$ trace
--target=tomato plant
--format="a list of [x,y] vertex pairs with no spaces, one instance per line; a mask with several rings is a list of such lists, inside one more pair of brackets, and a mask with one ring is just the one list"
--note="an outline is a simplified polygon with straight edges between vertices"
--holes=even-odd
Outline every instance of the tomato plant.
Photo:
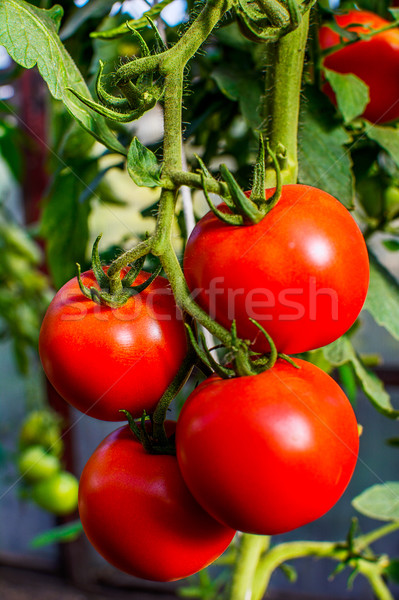
[[356,419],[351,406],[341,389],[332,378],[317,367],[300,359],[295,361],[299,369],[279,358],[273,368],[259,375],[225,380],[214,376],[199,385],[186,401],[178,421],[176,435],[177,456],[184,480],[199,503],[214,517],[224,524],[245,532],[270,535],[289,531],[320,517],[336,503],[346,488],[354,470],[358,454],[359,440]]
[[[141,416],[144,409],[149,413],[153,411],[159,399],[175,376],[187,350],[184,324],[181,312],[177,307],[166,280],[158,276],[151,285],[139,294],[131,298],[124,306],[114,309],[104,305],[100,306],[82,295],[76,278],[69,281],[58,291],[45,315],[40,332],[39,351],[44,369],[50,381],[63,398],[82,412],[98,419],[113,421],[122,420],[119,409],[127,409],[135,416]],[[95,287],[96,279],[91,271],[82,274],[83,284]],[[139,284],[149,277],[143,271],[135,281]]]
[[[272,540],[260,534],[287,532],[320,517],[341,498],[355,465],[359,443],[355,415],[339,386],[317,364],[339,380],[354,402],[360,388],[382,415],[396,420],[399,416],[356,332],[364,326],[359,314],[370,286],[364,309],[397,340],[399,285],[393,274],[394,256],[380,253],[398,251],[398,198],[399,164],[397,123],[378,125],[396,117],[394,22],[379,21],[386,30],[376,35],[371,22],[350,25],[362,38],[331,23],[318,34],[322,20],[333,16],[313,1],[259,0],[187,0],[188,24],[169,28],[167,13],[179,2],[148,0],[146,14],[126,23],[125,3],[86,3],[61,0],[62,6],[39,8],[36,1],[0,1],[0,41],[17,65],[10,78],[36,64],[54,99],[46,99],[51,136],[41,145],[43,170],[59,161],[44,161],[43,150],[53,141],[61,166],[50,175],[38,225],[31,228],[43,238],[49,275],[55,288],[60,288],[45,318],[40,337],[40,353],[50,381],[69,402],[92,417],[108,420],[128,419],[129,425],[116,431],[102,442],[84,468],[80,486],[80,515],[88,537],[106,560],[127,573],[161,581],[180,579],[211,563],[227,546],[237,528],[242,530],[221,562],[221,577],[203,574],[182,592],[189,597],[262,600],[275,569],[303,556],[327,557],[367,579],[378,600],[393,600],[389,579],[396,577],[397,565],[387,554],[373,554],[372,543],[398,529],[397,511],[398,483],[379,484],[352,501],[357,512],[388,522],[363,535],[349,521],[340,541]],[[0,308],[8,326],[1,333],[13,337],[22,368],[39,332],[31,301],[36,293],[45,301],[48,280],[26,273],[26,265],[37,266],[41,256],[9,239],[9,217],[0,222],[0,248],[10,250],[0,271]],[[58,472],[46,480],[23,486],[39,504],[61,514],[64,473]],[[19,450],[38,443],[57,455],[56,429],[33,418],[21,432]],[[8,107],[17,112],[20,93],[12,97],[0,126],[0,171],[4,157],[16,173],[11,130],[26,119],[10,119]],[[172,401],[184,404],[185,383],[195,365],[194,376],[209,378],[187,397],[177,427],[177,459],[173,454],[174,437],[165,419]],[[328,63],[345,51],[345,66],[359,47],[367,59],[367,71],[348,77]],[[73,280],[76,261],[86,265],[88,240],[103,229],[108,244],[100,261],[97,236],[92,255],[92,270]],[[186,246],[182,270],[180,258],[200,205],[189,197],[190,188],[203,194],[212,212],[199,221]],[[38,195],[36,165],[27,155],[22,196]],[[345,48],[324,45],[322,39],[333,28],[345,38]],[[144,272],[132,283],[145,264],[162,267],[166,278],[148,279]],[[339,112],[322,92],[327,80],[333,87]],[[70,510],[76,505],[76,481],[69,476]],[[307,352],[293,365],[283,353]],[[162,115],[163,126],[150,134],[155,114]],[[386,3],[374,3],[383,18],[388,14]],[[372,98],[365,112],[368,85]],[[187,344],[182,314],[187,315]],[[317,538],[325,537],[323,520]],[[135,185],[125,186],[128,175]],[[138,121],[147,112],[149,121]]]
[[[187,243],[184,258],[184,271],[187,282],[197,302],[220,323],[229,328],[235,318],[239,336],[254,342],[252,346],[257,351],[267,351],[269,345],[254,324],[249,321],[249,316],[261,323],[272,338],[279,351],[291,354],[313,349],[329,344],[348,330],[358,316],[366,297],[369,279],[368,255],[362,234],[349,212],[333,197],[319,189],[301,185],[285,185],[278,203],[266,217],[256,225],[233,227],[222,222],[210,211],[196,225]],[[267,190],[269,198],[274,190]]]
[[32,498],[36,504],[47,511],[57,515],[66,515],[76,510],[78,498],[78,481],[74,475],[66,471],[62,471],[50,477],[35,484],[32,489]]
[[[396,75],[399,67],[399,28],[395,27],[372,36],[370,39],[361,39],[338,49],[325,57],[323,63],[325,67],[339,73],[352,73],[365,82],[369,88],[370,99],[362,115],[374,123],[384,123],[397,119],[399,115],[399,83]],[[376,14],[363,10],[351,10],[347,13],[334,15],[335,22],[343,29],[362,34],[375,31],[389,26],[390,22]],[[340,36],[327,25],[320,28],[319,38],[321,49],[328,49],[340,43]],[[326,83],[324,88],[329,97],[334,101],[335,96],[330,84]]]
[[109,562],[121,570],[141,578],[159,581],[171,581],[191,575],[214,561],[227,547],[236,532],[222,525],[209,516],[195,501],[187,489],[180,474],[175,456],[148,454],[126,425],[111,433],[99,446],[86,464],[81,477],[79,491],[79,512],[86,535],[97,550]]

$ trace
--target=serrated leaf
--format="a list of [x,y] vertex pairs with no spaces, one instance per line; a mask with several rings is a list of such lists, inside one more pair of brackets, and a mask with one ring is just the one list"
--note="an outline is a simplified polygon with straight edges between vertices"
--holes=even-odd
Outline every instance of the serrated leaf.
[[147,148],[139,141],[137,137],[134,137],[129,149],[127,159],[127,169],[130,176],[136,185],[142,187],[147,187],[151,188],[159,186],[161,182],[160,179],[161,167],[154,153]]
[[70,92],[65,88],[72,87],[85,96],[90,98],[90,93],[79,70],[60,40],[58,33],[63,12],[62,8],[56,5],[49,10],[40,9],[22,0],[2,0],[0,4],[0,22],[5,25],[0,29],[0,45],[4,46],[15,62],[27,69],[37,66],[53,97],[63,102],[67,110],[79,123],[86,130],[107,147],[114,151],[125,154],[125,149],[118,141],[103,117],[91,111],[84,105]]
[[331,344],[324,347],[323,352],[325,356],[333,365],[338,367],[347,363],[351,364],[363,391],[376,409],[387,417],[395,419],[399,418],[399,411],[394,409],[391,403],[389,394],[385,391],[383,383],[372,371],[368,370],[357,355],[350,341],[346,336],[343,336]]
[[30,547],[35,549],[52,544],[74,541],[79,537],[83,530],[80,520],[77,520],[51,529],[38,535],[30,541]]
[[352,504],[355,509],[362,514],[371,518],[384,521],[394,521],[399,520],[399,482],[387,482],[383,484],[378,484],[367,489],[358,496],[352,500]]
[[397,166],[399,167],[399,127],[378,126],[367,122],[367,126],[365,132],[368,138],[374,141],[389,154]]
[[302,102],[300,116],[298,153],[299,163],[299,182],[320,188],[334,196],[347,208],[353,208],[354,186],[351,157],[345,146],[351,141],[349,135],[341,126],[336,123],[333,110],[330,103],[323,94],[318,92],[312,88],[308,88],[306,92],[307,98]]
[[344,74],[333,71],[329,69],[324,69],[324,73],[326,78],[329,82],[335,94],[338,107],[346,124],[363,113],[370,99],[369,90],[367,84],[355,75],[351,73]]
[[399,340],[399,283],[393,276],[378,260],[375,255],[370,253],[370,281],[368,293],[364,307],[373,317],[375,321],[386,329],[395,339]]
[[218,67],[212,73],[212,77],[217,84],[220,90],[225,96],[231,100],[239,102],[241,113],[254,131],[258,130],[261,124],[261,120],[258,112],[259,102],[262,92],[259,82],[253,79],[249,79],[242,70],[235,70],[231,68],[227,69],[223,67]]

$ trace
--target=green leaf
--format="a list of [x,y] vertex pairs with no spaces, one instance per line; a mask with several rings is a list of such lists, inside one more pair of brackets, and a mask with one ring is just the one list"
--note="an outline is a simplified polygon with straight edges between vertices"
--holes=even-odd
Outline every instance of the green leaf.
[[70,279],[76,275],[76,262],[85,264],[87,243],[89,237],[88,220],[91,208],[89,199],[80,203],[79,198],[86,187],[85,181],[92,181],[96,175],[97,165],[93,163],[82,163],[79,170],[64,169],[56,175],[49,192],[42,216],[40,233],[46,240],[47,260],[54,284],[57,289]]
[[394,252],[399,251],[399,240],[393,239],[388,239],[390,240],[385,240],[384,239],[383,244],[389,251]]
[[2,0],[0,4],[0,22],[5,25],[0,30],[0,45],[4,46],[14,61],[25,68],[29,69],[37,65],[40,73],[46,82],[53,97],[63,102],[69,112],[80,124],[86,130],[107,147],[116,152],[125,154],[125,149],[118,141],[103,117],[94,113],[83,104],[70,92],[66,91],[66,87],[71,87],[87,97],[92,97],[79,70],[61,42],[58,33],[63,12],[62,8],[56,5],[49,10],[39,9],[22,0]]
[[249,78],[243,70],[235,70],[232,68],[218,67],[212,73],[212,77],[217,84],[220,90],[225,96],[231,100],[239,102],[241,113],[254,131],[258,130],[261,124],[261,120],[258,112],[259,106],[259,99],[262,94],[260,83],[253,78]]
[[394,521],[399,520],[399,482],[388,482],[373,486],[367,489],[358,496],[352,500],[352,504],[355,509],[362,514],[371,518],[384,521]]
[[63,26],[60,32],[60,36],[61,40],[65,40],[71,37],[87,20],[92,19],[100,18],[108,14],[115,3],[115,0],[92,0],[83,6],[75,8],[68,19]]
[[399,283],[392,275],[378,260],[374,254],[370,253],[370,281],[368,293],[364,307],[373,317],[375,321],[386,329],[395,339],[399,340]]
[[367,122],[365,133],[369,139],[374,141],[389,154],[397,166],[399,167],[399,127],[394,127],[378,126]]
[[367,84],[355,75],[351,73],[346,74],[338,73],[329,69],[324,69],[324,73],[326,78],[329,82],[335,94],[338,107],[346,124],[358,116],[362,114],[370,99],[369,90]]
[[354,186],[350,153],[345,147],[351,140],[348,134],[341,126],[337,125],[331,105],[322,93],[318,92],[309,86],[306,92],[307,98],[302,102],[300,115],[298,152],[299,164],[299,182],[317,187],[329,193],[339,200],[348,209],[353,208]]
[[147,16],[154,20],[158,17],[164,8],[174,0],[161,0],[155,4],[139,18],[125,22],[119,26],[105,31],[97,31],[90,34],[92,38],[108,39],[112,39],[120,37],[131,32],[130,28],[137,30],[149,27]]
[[395,419],[399,418],[399,411],[394,409],[391,403],[389,395],[385,390],[382,381],[371,371],[367,369],[356,353],[349,339],[345,335],[331,344],[324,347],[323,352],[327,360],[333,365],[338,367],[347,363],[351,364],[358,380],[364,392],[376,409],[387,417]]
[[159,186],[161,182],[160,179],[161,167],[154,153],[147,148],[135,136],[129,148],[127,160],[127,169],[130,176],[136,185],[142,187],[147,187],[151,188]]
[[38,535],[30,541],[30,547],[36,549],[48,545],[58,543],[68,542],[76,540],[80,535],[83,529],[80,519],[67,524],[58,526]]

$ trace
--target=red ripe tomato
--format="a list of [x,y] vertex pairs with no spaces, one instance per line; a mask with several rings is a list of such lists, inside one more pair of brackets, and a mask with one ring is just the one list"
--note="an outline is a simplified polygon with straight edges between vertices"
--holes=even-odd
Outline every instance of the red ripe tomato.
[[[262,221],[255,225],[233,226],[224,223],[209,211],[197,224],[188,241],[184,258],[184,274],[195,301],[222,325],[229,328],[235,318],[239,337],[253,341],[254,350],[264,352],[269,350],[266,340],[249,318],[255,319],[268,331],[280,352],[297,353],[317,348],[332,342],[349,329],[356,319],[366,298],[369,279],[369,264],[367,250],[362,234],[347,209],[328,193],[309,186],[299,185],[285,185],[278,203]],[[268,198],[273,193],[273,189],[265,191]],[[229,211],[223,204],[221,210]]]
[[207,512],[224,524],[245,532],[268,535],[287,532],[319,518],[338,501],[350,480],[357,460],[359,441],[356,419],[348,399],[332,378],[316,366],[298,359],[299,370],[280,358],[273,368],[259,375],[223,380],[217,376],[213,376],[198,386],[185,402],[177,424],[176,437],[177,457],[184,480],[194,496]]
[[181,476],[175,456],[148,454],[126,425],[111,433],[99,446],[86,464],[81,477],[79,488],[79,511],[84,531],[95,548],[106,560],[119,569],[134,576],[155,581],[170,581],[184,578],[207,566],[222,554],[233,538],[235,531],[222,525],[207,514],[197,503],[188,490]]
[[[395,28],[375,35],[369,40],[359,40],[327,56],[323,63],[325,67],[339,73],[351,73],[359,77],[369,86],[370,100],[363,114],[365,118],[375,123],[383,123],[399,118],[399,28]],[[347,28],[351,31],[362,33],[373,31],[389,25],[388,21],[373,13],[361,10],[352,10],[345,14],[335,15],[335,21],[342,28]],[[332,31],[327,25],[320,28],[319,39],[321,48],[326,49],[340,43],[339,35]],[[333,102],[335,102],[335,96],[330,84],[325,84],[324,90]]]
[[[39,351],[44,369],[51,383],[64,399],[84,413],[98,419],[110,421],[122,421],[120,409],[126,409],[135,417],[141,416],[144,408],[149,413],[153,412],[158,401],[176,374],[188,350],[182,314],[177,307],[168,282],[165,278],[158,277],[144,291],[128,300],[124,306],[116,308],[99,305],[81,294],[76,277],[60,289],[49,306],[41,327],[39,342]],[[93,273],[89,271],[82,274],[83,283],[88,287],[97,286]],[[141,272],[134,284],[140,284],[148,278],[148,273]]]

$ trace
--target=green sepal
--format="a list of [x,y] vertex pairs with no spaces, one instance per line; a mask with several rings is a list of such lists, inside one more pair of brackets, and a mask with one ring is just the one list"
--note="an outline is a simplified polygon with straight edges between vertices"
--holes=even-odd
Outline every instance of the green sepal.
[[234,370],[219,364],[213,357],[210,351],[207,347],[205,338],[204,334],[200,330],[199,335],[204,350],[211,366],[214,371],[223,379],[230,378],[235,376]]
[[[200,166],[200,171],[199,169],[200,175],[202,171],[202,173],[206,179],[214,179],[212,175],[202,160],[199,156],[200,155],[195,154],[194,156],[195,156]],[[223,196],[222,198],[225,203],[228,207],[232,209],[234,208],[234,204],[233,203],[229,197]],[[202,185],[205,192],[204,178],[202,178]]]
[[226,213],[223,212],[216,207],[212,201],[208,193],[206,186],[205,176],[203,172],[201,172],[201,179],[202,185],[206,200],[210,208],[217,218],[218,218],[225,223],[231,225],[243,225],[243,219],[241,215]]
[[81,277],[81,268],[79,263],[76,263],[77,269],[77,277],[78,283],[80,290],[85,297],[89,299],[91,299],[91,293],[89,288],[83,284]]
[[128,424],[132,432],[135,436],[137,440],[141,442],[141,431],[139,427],[129,411],[128,411],[124,409],[120,409],[119,412],[124,413],[126,417],[128,422]]
[[253,202],[259,207],[265,204],[265,182],[266,178],[265,167],[265,146],[262,133],[259,133],[259,141],[258,154],[254,169],[253,183],[251,192],[250,199]]
[[92,269],[100,288],[109,288],[109,280],[106,274],[103,270],[100,259],[98,249],[99,243],[101,239],[102,235],[101,233],[96,239],[93,245],[91,258],[92,260]]
[[199,359],[212,371],[213,371],[212,367],[205,352],[203,351],[199,345],[189,324],[185,322],[185,326],[189,337],[190,342],[196,353]]
[[270,354],[268,359],[266,363],[263,367],[262,371],[268,370],[274,366],[278,357],[276,346],[272,338],[263,327],[260,323],[258,323],[255,319],[249,318],[250,322],[254,324],[261,332],[267,340],[269,344],[270,348]]
[[122,283],[123,287],[129,287],[133,284],[143,267],[145,262],[146,256],[144,256],[138,259],[131,265],[129,270],[122,279]]
[[159,48],[159,53],[164,52],[168,50],[168,46],[164,41],[156,25],[152,19],[147,15],[145,15],[147,20],[149,24],[153,30],[158,48]]
[[258,223],[262,219],[264,215],[252,201],[251,199],[247,197],[240,187],[232,174],[223,163],[220,167],[220,171],[224,180],[226,183],[235,206],[236,210],[242,217],[247,219],[254,224]]
[[72,88],[67,88],[67,90],[74,94],[79,100],[94,111],[111,120],[124,123],[135,120],[142,116],[147,111],[154,107],[157,101],[157,98],[152,97],[138,108],[126,113],[116,111],[99,104],[88,98],[87,98]]
[[105,106],[114,108],[115,109],[119,109],[123,111],[128,110],[130,106],[128,100],[125,98],[115,96],[107,92],[102,84],[102,80],[104,68],[104,62],[101,60],[99,60],[99,70],[96,81],[96,92],[99,99]]
[[141,284],[136,286],[132,286],[126,289],[126,290],[130,296],[132,296],[138,294],[144,290],[151,285],[151,284],[155,279],[161,273],[162,269],[162,265],[159,265],[155,272],[151,274],[151,276],[145,281]]
[[126,26],[137,40],[139,44],[141,53],[142,56],[145,57],[150,55],[150,51],[144,39],[141,35],[138,30],[134,29],[135,28],[131,26],[129,22],[126,22]]

